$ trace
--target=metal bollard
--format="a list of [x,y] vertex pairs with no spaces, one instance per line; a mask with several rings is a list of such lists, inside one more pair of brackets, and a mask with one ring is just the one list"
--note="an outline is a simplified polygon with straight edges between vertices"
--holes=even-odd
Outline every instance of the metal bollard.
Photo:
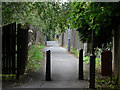
[[79,80],[83,80],[83,49],[82,49],[80,50],[79,51]]
[[68,51],[70,51],[70,39],[68,39]]
[[51,79],[51,60],[50,55],[51,53],[49,49],[46,53],[46,81],[50,81]]
[[95,88],[95,55],[91,55],[90,58],[90,66],[89,79],[90,85],[89,83],[89,88]]

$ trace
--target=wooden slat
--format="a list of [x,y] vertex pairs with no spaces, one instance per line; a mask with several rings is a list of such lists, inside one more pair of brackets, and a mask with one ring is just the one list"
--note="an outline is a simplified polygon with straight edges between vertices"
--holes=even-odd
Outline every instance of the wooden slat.
[[[4,63],[6,64],[4,66],[6,67],[7,53],[6,52],[7,46],[7,42],[6,44],[7,38],[6,32],[7,28],[8,27],[5,27],[4,34],[5,38],[4,43],[5,41],[5,57],[6,55]],[[4,73],[7,73],[7,70],[4,70]]]
[[[10,48],[10,25],[7,25],[6,28],[5,32],[6,38],[6,68],[9,68],[9,64],[10,54],[9,56],[10,52],[9,54]],[[4,70],[6,71],[5,74],[9,74],[9,70],[8,69]]]
[[2,39],[2,73],[5,74],[15,74],[15,67],[16,69],[15,64],[15,52],[16,40],[15,36],[16,38],[15,34],[16,36],[16,23],[12,23],[14,24],[10,24],[6,26],[4,26],[2,32],[3,30]]
[[18,24],[17,29],[17,74],[16,78],[19,79],[20,73],[20,63],[21,61],[20,62],[21,58],[21,48],[20,44],[21,40],[21,31],[20,33],[21,28],[21,24]]
[[[26,65],[27,64],[28,54],[28,29],[21,29],[21,24],[18,24],[17,35],[16,34],[16,23],[14,23],[3,27],[3,33],[2,38],[3,36],[2,43],[3,47],[2,52],[2,62],[3,60],[2,64],[3,62],[2,66],[3,74],[17,74],[17,79],[19,79],[19,76],[22,74],[24,74]],[[16,49],[16,45],[17,47],[17,52]],[[16,61],[16,57],[17,55],[17,59]]]
[[23,36],[23,40],[25,40],[24,43],[24,50],[23,48],[24,52],[24,71],[25,73],[25,68],[27,63],[28,55],[28,31],[29,30],[25,29],[24,28],[25,36]]
[[16,45],[16,23],[13,23],[12,26],[12,74],[15,74],[15,57]]
[[5,72],[3,68],[5,68],[5,38],[6,40],[5,35],[5,27],[3,27],[2,30],[3,34],[2,35],[2,73],[4,73]]
[[10,75],[11,73],[10,67],[11,68],[12,68],[12,64],[11,66],[12,62],[12,43],[13,45],[12,40],[12,24],[10,24],[9,27],[10,32],[9,35],[9,52],[8,50],[9,54],[9,61],[8,59],[9,63],[9,66],[8,64],[9,70],[8,69],[9,73]]
[[27,61],[28,55],[28,30],[26,29],[21,29],[21,64],[20,62],[21,66],[20,69],[21,67],[21,74],[24,74]]

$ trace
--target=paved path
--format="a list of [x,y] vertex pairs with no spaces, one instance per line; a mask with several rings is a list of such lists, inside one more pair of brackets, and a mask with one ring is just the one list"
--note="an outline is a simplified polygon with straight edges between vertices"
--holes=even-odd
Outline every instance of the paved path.
[[59,46],[57,42],[55,41],[48,41],[47,44],[47,48],[46,46],[45,51],[50,50],[51,50],[51,65],[52,73],[51,78],[52,76],[52,81],[39,80],[39,79],[34,82],[18,87],[20,88],[88,88],[88,81],[86,80],[87,81],[83,80],[78,80],[78,59],[74,56],[68,53],[67,50]]

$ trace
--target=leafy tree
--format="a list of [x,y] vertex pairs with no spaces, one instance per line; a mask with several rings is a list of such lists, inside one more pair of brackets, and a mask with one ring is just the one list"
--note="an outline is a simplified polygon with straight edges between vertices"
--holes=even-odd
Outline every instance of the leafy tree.
[[24,24],[28,23],[29,24],[33,24],[37,29],[42,30],[45,34],[47,31],[47,35],[51,33],[53,34],[51,34],[54,38],[55,32],[59,34],[60,33],[69,27],[66,26],[68,25],[67,22],[69,14],[68,14],[70,10],[68,9],[70,8],[68,3],[63,4],[59,2],[3,2],[2,5],[3,3],[2,7],[3,25],[5,25],[15,22]]
[[102,44],[105,44],[111,42],[112,38],[111,39],[112,35],[112,30],[114,29],[115,31],[116,27],[118,27],[120,23],[119,20],[120,16],[119,9],[120,3],[110,2],[101,2],[103,3],[95,2],[73,2],[72,4],[73,8],[71,12],[71,16],[72,20],[71,18],[72,27],[77,29],[79,32],[80,40],[84,42],[90,42],[91,40],[91,31],[94,30],[95,30],[95,41],[96,47],[101,47]]

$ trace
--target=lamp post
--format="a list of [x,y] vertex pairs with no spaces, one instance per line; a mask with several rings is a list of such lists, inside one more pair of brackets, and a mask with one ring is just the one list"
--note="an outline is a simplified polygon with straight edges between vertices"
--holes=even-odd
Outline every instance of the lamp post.
[[70,51],[70,25],[69,23],[68,35],[68,51]]

